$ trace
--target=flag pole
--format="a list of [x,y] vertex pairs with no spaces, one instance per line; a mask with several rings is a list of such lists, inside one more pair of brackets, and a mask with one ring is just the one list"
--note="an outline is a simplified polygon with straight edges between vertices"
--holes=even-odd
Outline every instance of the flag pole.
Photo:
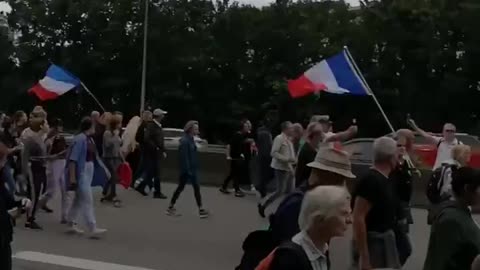
[[369,93],[372,97],[377,106],[385,120],[387,124],[392,132],[393,133],[395,133],[395,130],[388,117],[387,116],[378,100],[368,84],[353,58],[349,51],[348,47],[344,46],[345,51],[355,70],[358,75]]
[[88,94],[92,97],[97,104],[103,111],[104,112],[106,112],[105,108],[104,108],[98,100],[93,94],[87,87],[83,82],[80,82],[82,87],[83,87]]
[[[367,82],[352,56],[347,46],[344,46],[345,51],[357,74],[376,104],[381,113],[390,129],[393,135],[397,132],[396,131],[393,126],[382,107],[371,88],[370,87]],[[413,169],[416,169],[418,174],[420,174],[420,173],[413,163],[409,154],[406,155],[406,160],[409,167]]]

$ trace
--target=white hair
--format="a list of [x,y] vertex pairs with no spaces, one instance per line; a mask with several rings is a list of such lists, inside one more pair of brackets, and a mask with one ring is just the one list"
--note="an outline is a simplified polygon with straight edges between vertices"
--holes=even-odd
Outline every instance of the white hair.
[[396,141],[393,139],[389,137],[381,137],[377,139],[376,139],[373,144],[373,155],[374,155],[373,159],[374,163],[381,163],[386,162],[390,160],[397,155],[398,150],[397,149]]
[[330,217],[336,213],[341,206],[350,201],[350,195],[346,188],[339,186],[319,186],[307,192],[303,200],[298,220],[300,230],[304,231],[309,229],[312,225],[315,218],[320,217],[323,219]]

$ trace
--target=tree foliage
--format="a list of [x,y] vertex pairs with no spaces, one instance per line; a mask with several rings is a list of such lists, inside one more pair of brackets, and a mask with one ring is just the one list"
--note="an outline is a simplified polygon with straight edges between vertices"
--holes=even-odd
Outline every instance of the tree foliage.
[[[323,95],[291,100],[286,89],[286,80],[296,77],[316,62],[335,53],[347,45],[370,85],[396,126],[404,125],[406,113],[410,113],[428,128],[437,128],[442,122],[453,121],[465,130],[473,128],[477,121],[480,84],[480,36],[475,23],[480,7],[472,0],[411,1],[407,0],[362,1],[361,9],[352,9],[344,1],[279,0],[261,9],[225,0],[151,0],[148,45],[147,102],[151,108],[160,107],[171,112],[167,120],[168,126],[179,126],[193,118],[200,121],[210,140],[222,139],[235,127],[238,119],[244,117],[260,120],[268,111],[276,111],[280,120],[306,121],[311,114],[328,113],[341,125],[347,124],[351,118],[358,118],[366,136],[387,133],[387,126],[382,124],[381,116],[371,98]],[[9,0],[12,10],[8,21],[15,34],[14,46],[1,36],[0,60],[0,83],[5,99],[0,100],[0,105],[11,110],[30,104],[25,91],[41,77],[51,61],[63,66],[82,79],[109,110],[121,110],[128,114],[135,114],[139,109],[142,59],[144,2],[140,0]],[[67,111],[82,114],[96,107],[87,95],[73,93],[45,105],[55,114],[64,115]]]

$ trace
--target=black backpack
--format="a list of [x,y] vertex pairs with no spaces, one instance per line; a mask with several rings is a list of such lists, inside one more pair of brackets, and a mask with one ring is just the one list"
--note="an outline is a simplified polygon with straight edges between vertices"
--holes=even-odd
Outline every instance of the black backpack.
[[454,165],[450,164],[445,164],[435,170],[434,170],[428,182],[426,190],[426,195],[429,200],[432,204],[437,204],[443,201],[441,194],[441,189],[444,184],[445,177],[448,172]]

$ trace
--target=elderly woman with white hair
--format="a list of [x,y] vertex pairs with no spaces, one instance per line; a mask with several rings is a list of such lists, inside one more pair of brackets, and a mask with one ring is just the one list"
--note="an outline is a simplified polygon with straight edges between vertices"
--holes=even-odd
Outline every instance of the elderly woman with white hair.
[[351,198],[349,193],[344,187],[332,186],[319,186],[310,191],[305,195],[298,220],[301,231],[297,234],[289,241],[282,244],[275,250],[261,263],[259,267],[264,267],[268,264],[268,269],[273,270],[327,270],[328,266],[326,253],[328,249],[328,243],[332,238],[344,236],[348,228],[352,221],[350,203]]

